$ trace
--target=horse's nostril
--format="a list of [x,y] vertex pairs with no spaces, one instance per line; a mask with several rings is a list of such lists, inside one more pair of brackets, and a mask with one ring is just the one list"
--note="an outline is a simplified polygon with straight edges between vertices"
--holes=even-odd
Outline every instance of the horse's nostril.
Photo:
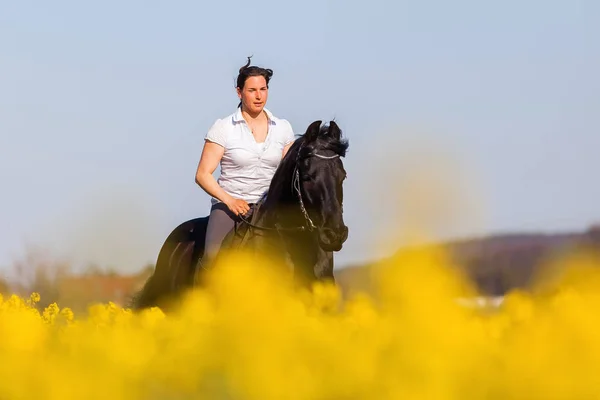
[[324,234],[327,240],[331,242],[335,240],[336,236],[335,231],[332,229],[328,228],[324,228],[323,231]]
[[339,229],[323,228],[323,235],[325,240],[329,243],[339,242],[343,242],[347,239],[348,233],[348,229],[345,225]]
[[346,227],[339,229],[324,228],[322,229],[319,241],[323,249],[327,251],[337,251],[341,250],[344,242],[346,241],[348,229]]

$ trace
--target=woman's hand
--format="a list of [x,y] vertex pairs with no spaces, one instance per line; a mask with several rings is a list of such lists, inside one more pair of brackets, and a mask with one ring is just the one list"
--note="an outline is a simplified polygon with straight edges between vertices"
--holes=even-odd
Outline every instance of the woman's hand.
[[248,212],[250,208],[247,202],[243,200],[239,199],[231,198],[224,202],[231,212],[232,212],[237,216],[241,214],[243,215],[247,213]]

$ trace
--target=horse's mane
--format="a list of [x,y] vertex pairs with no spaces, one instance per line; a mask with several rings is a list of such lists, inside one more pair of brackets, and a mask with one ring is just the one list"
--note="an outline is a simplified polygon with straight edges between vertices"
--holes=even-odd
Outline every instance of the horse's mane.
[[264,204],[265,208],[272,208],[285,192],[291,190],[291,184],[292,174],[295,167],[299,152],[302,151],[301,157],[317,150],[331,150],[341,157],[345,157],[349,144],[347,140],[342,138],[338,139],[332,136],[328,133],[329,125],[325,124],[320,127],[317,137],[309,139],[306,133],[299,135],[290,148],[285,156],[280,163],[273,177],[267,193],[267,197]]

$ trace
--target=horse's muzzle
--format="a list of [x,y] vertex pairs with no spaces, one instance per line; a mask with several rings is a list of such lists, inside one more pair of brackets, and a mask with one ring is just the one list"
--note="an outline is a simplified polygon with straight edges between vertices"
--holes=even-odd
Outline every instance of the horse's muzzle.
[[348,227],[344,225],[339,229],[335,230],[330,228],[325,227],[320,230],[319,240],[321,248],[326,251],[340,251],[342,247],[348,236]]

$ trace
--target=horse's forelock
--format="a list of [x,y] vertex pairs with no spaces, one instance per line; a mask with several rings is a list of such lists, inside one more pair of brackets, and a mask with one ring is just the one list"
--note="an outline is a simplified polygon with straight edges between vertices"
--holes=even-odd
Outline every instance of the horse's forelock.
[[347,139],[342,138],[338,139],[328,134],[328,126],[324,124],[321,128],[319,136],[314,140],[304,145],[311,150],[308,151],[313,152],[321,150],[330,150],[344,158],[349,147],[349,143]]
[[349,146],[349,142],[345,139],[341,140],[330,138],[329,139],[324,146],[323,149],[334,151],[334,152],[342,157],[345,157],[347,151]]

